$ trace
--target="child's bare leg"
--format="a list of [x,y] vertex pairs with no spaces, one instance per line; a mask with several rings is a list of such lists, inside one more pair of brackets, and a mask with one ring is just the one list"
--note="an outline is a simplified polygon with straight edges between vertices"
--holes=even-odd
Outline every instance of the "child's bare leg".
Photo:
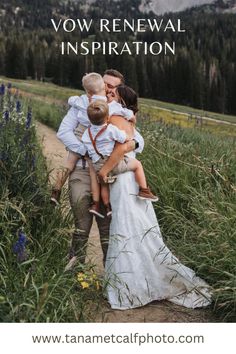
[[90,175],[91,186],[91,190],[92,196],[94,202],[99,202],[100,200],[100,184],[98,182],[96,172],[90,159],[89,158],[85,160],[88,162]]
[[132,171],[134,172],[136,181],[139,186],[139,192],[137,196],[141,199],[149,200],[153,202],[158,201],[159,199],[157,196],[152,193],[150,189],[147,185],[146,178],[145,176],[143,167],[140,161],[137,160],[132,158],[129,158],[128,164],[127,166],[128,170]]
[[80,157],[81,156],[73,152],[69,151],[69,153],[66,161],[65,166],[64,166],[57,170],[56,181],[54,185],[54,189],[57,190],[61,190],[69,176],[69,175],[74,169],[76,164]]
[[90,172],[91,190],[92,194],[93,202],[89,210],[89,212],[101,218],[104,218],[104,215],[101,214],[100,209],[100,202],[101,186],[98,182],[95,168],[94,167],[91,160],[87,157],[85,157],[85,158],[88,163]]
[[56,190],[61,190],[66,181],[69,176],[70,172],[71,171],[64,167],[61,168],[61,169],[57,171],[56,180],[56,181],[53,187]]
[[147,184],[145,175],[143,167],[141,163],[141,162],[136,159],[130,158],[128,164],[128,168],[129,170],[134,172],[136,181],[140,188],[147,188]]
[[98,173],[99,177],[104,180],[108,174],[108,173],[112,171],[112,170],[119,162],[124,156],[127,153],[134,150],[135,148],[135,141],[133,140],[131,140],[123,144],[116,142],[115,147],[111,155],[103,166]]
[[109,204],[110,202],[109,186],[106,184],[101,184],[101,196],[103,203],[105,206]]
[[103,203],[105,207],[107,217],[111,217],[112,213],[112,211],[110,201],[110,193],[109,186],[105,184],[101,184],[101,196]]

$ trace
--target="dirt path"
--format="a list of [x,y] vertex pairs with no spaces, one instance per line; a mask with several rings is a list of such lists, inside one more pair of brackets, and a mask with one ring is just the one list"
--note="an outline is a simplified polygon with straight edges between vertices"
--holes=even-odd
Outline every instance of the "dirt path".
[[[154,302],[144,307],[132,310],[120,311],[111,310],[108,304],[104,301],[99,312],[93,322],[139,322],[137,323],[147,322],[214,322],[214,319],[210,310],[192,310],[171,304],[168,301]],[[66,151],[63,145],[56,137],[55,131],[42,124],[37,121],[37,133],[43,149],[43,152],[46,157],[49,169],[52,170],[50,177],[53,183],[54,175],[53,170],[60,165],[62,159],[66,157]],[[96,265],[96,272],[102,275],[104,271],[102,263],[102,255],[96,223],[94,223],[90,234],[88,252],[87,257],[92,263]]]

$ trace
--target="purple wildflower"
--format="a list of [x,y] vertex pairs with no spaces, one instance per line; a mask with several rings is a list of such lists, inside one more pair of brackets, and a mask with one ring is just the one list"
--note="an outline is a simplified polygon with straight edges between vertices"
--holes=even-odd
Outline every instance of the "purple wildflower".
[[22,232],[24,231],[19,230],[18,234],[18,238],[17,242],[13,245],[13,251],[17,256],[17,260],[20,262],[22,262],[26,260],[27,256],[25,248],[27,241],[26,235]]
[[4,95],[5,93],[5,85],[3,84],[1,84],[0,89],[0,95]]
[[28,112],[26,120],[26,129],[30,129],[29,128],[31,124],[32,118],[32,113],[30,108],[28,111]]
[[35,155],[33,155],[31,160],[31,164],[32,170],[35,170],[36,166],[36,159]]
[[5,111],[4,114],[4,118],[7,123],[9,120],[10,114],[9,116],[9,111]]
[[12,84],[10,83],[8,83],[7,88],[10,89],[12,88]]
[[18,99],[16,102],[16,112],[19,113],[21,112],[21,103]]

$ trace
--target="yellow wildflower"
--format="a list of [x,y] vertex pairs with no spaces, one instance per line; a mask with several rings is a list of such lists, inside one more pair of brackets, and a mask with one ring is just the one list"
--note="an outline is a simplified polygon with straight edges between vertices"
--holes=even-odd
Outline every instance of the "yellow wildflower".
[[83,273],[78,273],[77,275],[77,279],[79,282],[83,281],[86,277],[87,276]]
[[89,284],[87,282],[83,281],[80,283],[83,289],[89,288]]

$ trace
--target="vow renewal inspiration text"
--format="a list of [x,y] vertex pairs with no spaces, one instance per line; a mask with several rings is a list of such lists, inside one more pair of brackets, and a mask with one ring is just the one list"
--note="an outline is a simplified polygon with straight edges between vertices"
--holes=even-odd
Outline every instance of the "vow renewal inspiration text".
[[[176,51],[176,42],[174,41],[170,43],[166,41],[163,42],[157,41],[150,43],[139,40],[136,40],[138,34],[148,32],[166,32],[171,31],[177,33],[182,33],[186,31],[182,26],[181,19],[177,19],[175,22],[170,19],[166,20],[162,19],[135,19],[129,20],[116,18],[111,20],[107,19],[94,20],[92,19],[75,19],[70,18],[66,19],[51,19],[52,26],[56,32],[63,31],[66,33],[78,32],[88,34],[88,39],[80,42],[66,42],[64,41],[60,43],[60,50],[62,55],[67,55],[74,54],[83,56],[90,55],[94,55],[101,52],[104,55],[120,55],[124,54],[133,55],[138,55],[142,53],[146,56],[150,54],[156,56],[161,54],[168,55],[175,55]],[[124,39],[126,33],[132,34],[133,41],[126,42],[106,41],[94,41],[89,38],[89,34],[93,28],[97,28],[100,33],[124,33]]]

